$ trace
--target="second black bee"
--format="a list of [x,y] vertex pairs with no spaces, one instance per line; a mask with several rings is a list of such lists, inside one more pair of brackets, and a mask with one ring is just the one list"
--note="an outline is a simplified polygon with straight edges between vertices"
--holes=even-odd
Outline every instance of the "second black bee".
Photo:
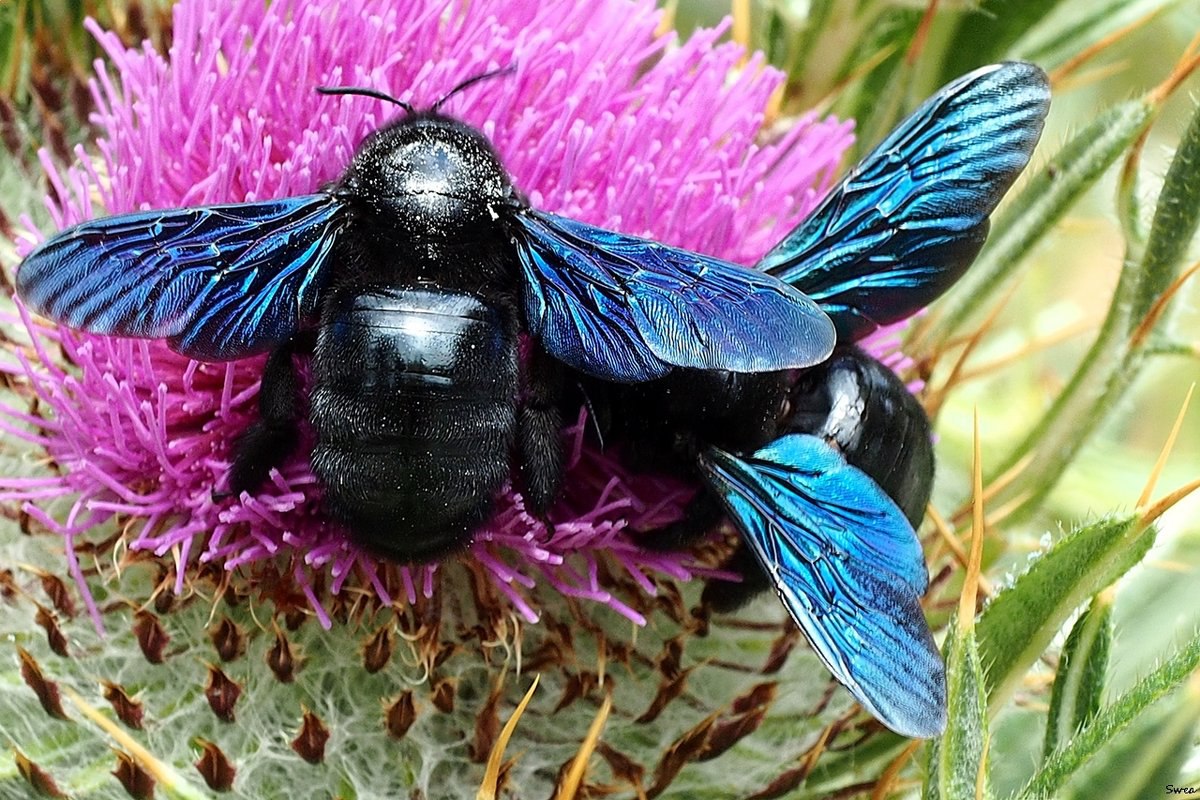
[[908,117],[856,166],[807,219],[757,264],[812,297],[836,324],[839,345],[827,362],[799,373],[678,370],[658,380],[625,387],[593,382],[585,388],[606,429],[605,441],[618,441],[632,466],[694,478],[702,489],[682,520],[664,530],[643,532],[641,540],[648,547],[676,548],[693,541],[727,516],[741,535],[742,547],[729,566],[745,575],[742,583],[710,583],[706,598],[719,609],[734,606],[759,589],[772,586],[824,664],[878,719],[905,736],[932,737],[945,727],[945,670],[920,605],[929,580],[916,530],[929,498],[934,470],[929,421],[919,403],[891,371],[855,345],[869,333],[918,311],[948,288],[972,262],[986,239],[990,213],[1030,159],[1050,103],[1046,74],[1030,63],[1007,63],[979,69],[947,85]]

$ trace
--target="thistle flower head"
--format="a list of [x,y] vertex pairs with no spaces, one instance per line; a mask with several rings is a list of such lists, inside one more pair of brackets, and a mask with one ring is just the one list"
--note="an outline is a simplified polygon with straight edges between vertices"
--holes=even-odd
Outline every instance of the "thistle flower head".
[[[775,141],[762,141],[760,128],[781,75],[724,38],[724,29],[698,31],[684,42],[659,32],[661,13],[642,0],[604,0],[594,3],[476,2],[464,5],[427,0],[367,0],[351,12],[333,2],[251,4],[185,0],[175,8],[173,44],[165,57],[148,46],[128,51],[110,34],[91,26],[109,58],[93,81],[98,137],[93,151],[77,150],[78,165],[61,172],[45,160],[53,191],[48,203],[57,225],[66,226],[100,213],[242,201],[308,193],[337,178],[364,137],[395,115],[396,108],[369,98],[322,96],[314,88],[329,85],[370,86],[426,108],[464,79],[506,66],[513,72],[458,93],[442,107],[490,136],[515,183],[538,208],[749,265],[813,208],[850,138],[847,125],[806,115]],[[45,449],[56,469],[44,477],[2,479],[3,497],[22,501],[32,518],[63,537],[73,571],[83,585],[76,549],[84,533],[117,521],[129,547],[172,559],[177,592],[195,563],[273,574],[282,562],[326,624],[323,592],[337,593],[350,578],[369,587],[383,602],[430,593],[436,566],[395,569],[357,550],[322,512],[319,487],[302,448],[255,497],[213,499],[229,470],[232,442],[255,418],[261,358],[216,365],[191,362],[159,342],[118,340],[49,327],[22,314],[31,342],[0,368],[28,382],[41,411],[4,407],[0,429]],[[564,498],[551,512],[552,530],[526,512],[519,493],[508,489],[467,554],[526,619],[537,619],[524,591],[545,581],[565,594],[599,601],[640,622],[641,613],[603,586],[596,557],[602,552],[645,592],[654,592],[654,575],[686,578],[699,569],[687,555],[644,552],[624,533],[676,518],[691,490],[667,480],[633,479],[611,459],[586,448],[583,418],[573,427]],[[67,510],[50,513],[48,504],[65,498]]]

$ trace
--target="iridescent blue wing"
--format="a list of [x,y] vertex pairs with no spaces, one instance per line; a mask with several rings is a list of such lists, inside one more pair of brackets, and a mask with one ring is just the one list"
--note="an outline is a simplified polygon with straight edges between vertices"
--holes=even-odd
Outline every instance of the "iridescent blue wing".
[[99,334],[144,338],[165,338],[176,352],[207,361],[231,360],[266,351],[314,320],[319,310],[320,294],[328,279],[329,252],[345,221],[341,202],[329,195],[318,194],[271,201],[133,213],[90,220],[60,232],[31,253],[19,268],[16,279],[17,292],[31,310],[70,327]]
[[928,580],[919,541],[900,509],[866,474],[847,464],[839,452],[819,437],[796,433],[779,439],[745,459],[711,447],[701,459],[702,469],[747,543],[763,566],[784,604],[824,664],[864,707],[891,729],[906,736],[929,738],[942,733],[946,718],[945,669],[919,604]]
[[1013,62],[978,69],[945,86],[904,121],[834,189],[810,217],[765,256],[757,267],[782,279],[816,300],[833,317],[842,342],[854,341],[883,325],[905,318],[941,295],[973,261],[987,236],[989,216],[1028,161],[1041,133],[1050,98],[1047,78],[1041,69],[1029,63]]
[[516,215],[516,241],[523,272],[524,310],[529,330],[555,358],[594,377],[617,382],[640,382],[663,376],[675,367],[742,372],[759,372],[805,367],[824,361],[834,347],[834,328],[827,315],[811,300],[779,280],[750,269],[641,238],[624,235],[551,214],[524,211]]

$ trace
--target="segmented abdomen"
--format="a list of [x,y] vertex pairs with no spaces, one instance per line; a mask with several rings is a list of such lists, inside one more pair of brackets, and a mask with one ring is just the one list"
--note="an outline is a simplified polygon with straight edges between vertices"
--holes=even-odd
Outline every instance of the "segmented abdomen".
[[317,339],[311,412],[318,439],[312,456],[313,468],[324,484],[329,513],[347,525],[358,542],[402,560],[427,560],[463,543],[490,512],[492,499],[509,475],[517,388],[517,341],[498,310],[470,295],[417,288],[377,288],[364,293],[334,299]]

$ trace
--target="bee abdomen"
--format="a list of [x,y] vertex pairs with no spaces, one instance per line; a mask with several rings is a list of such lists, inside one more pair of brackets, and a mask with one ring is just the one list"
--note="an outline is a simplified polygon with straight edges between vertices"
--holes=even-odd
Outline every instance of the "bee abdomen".
[[468,541],[469,533],[490,514],[492,499],[508,477],[516,424],[517,346],[515,326],[507,325],[501,312],[473,296],[446,291],[388,288],[349,297],[336,306],[320,331],[314,365],[315,387],[312,396],[312,415],[317,437],[312,466],[326,488],[328,511],[348,527],[358,542],[396,558],[413,561],[432,558]]
[[923,408],[904,383],[892,370],[856,347],[838,348],[827,362],[806,372],[792,389],[788,430],[821,436],[838,448],[849,463],[866,473],[894,500],[915,527],[922,521],[932,488],[934,469],[931,427]]

